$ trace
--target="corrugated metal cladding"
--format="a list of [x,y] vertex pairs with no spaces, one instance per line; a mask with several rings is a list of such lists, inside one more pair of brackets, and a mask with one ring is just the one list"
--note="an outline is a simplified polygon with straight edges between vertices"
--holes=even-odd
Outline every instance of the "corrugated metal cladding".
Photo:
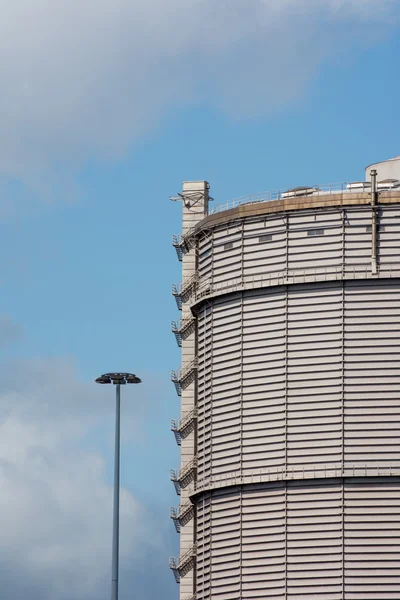
[[375,467],[400,467],[400,338],[400,280],[396,279],[354,280],[283,286],[220,296],[200,309],[198,319],[198,482],[211,477],[274,472],[282,468],[311,474],[316,469]]
[[194,433],[197,474],[188,493],[195,505],[194,539],[197,549],[193,590],[195,600],[314,600],[400,600],[400,203],[379,207],[377,242],[378,274],[371,272],[371,207],[361,206],[296,211],[241,218],[198,231],[197,240],[198,285],[188,302],[197,316],[195,354],[198,364],[196,386],[197,426]]
[[[321,275],[341,277],[369,273],[371,262],[371,210],[367,206],[344,208],[340,210],[319,210],[272,214],[261,217],[230,222],[215,228],[199,242],[199,262],[200,290],[212,285],[217,290],[236,281],[247,283],[263,279],[263,283],[276,283],[276,279],[283,276],[294,276],[296,283],[302,276]],[[389,273],[399,266],[400,205],[388,205],[378,211],[378,244],[382,272]]]
[[400,581],[399,563],[400,553],[400,479],[396,477],[380,478],[364,477],[275,483],[263,485],[251,485],[229,491],[217,490],[203,495],[197,502],[198,524],[197,597],[228,600],[253,599],[297,600],[302,599],[336,600],[348,599],[369,600],[399,599]]

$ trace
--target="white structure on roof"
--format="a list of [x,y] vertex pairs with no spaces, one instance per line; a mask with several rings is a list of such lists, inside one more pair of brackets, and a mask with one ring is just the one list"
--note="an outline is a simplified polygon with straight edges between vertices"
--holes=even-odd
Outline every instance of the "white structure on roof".
[[396,182],[397,181],[400,186],[400,156],[384,161],[372,164],[366,168],[366,180],[368,180],[370,172],[373,169],[377,170],[377,176],[378,182],[384,181],[388,182],[392,181]]
[[182,368],[171,375],[182,401],[182,417],[171,424],[181,451],[181,469],[170,476],[180,497],[180,507],[171,509],[171,516],[181,537],[181,553],[169,563],[180,586],[180,600],[400,600],[400,189],[394,181],[381,183],[382,179],[400,179],[400,174],[386,164],[397,160],[371,166],[378,171],[377,180],[333,186],[312,186],[242,199],[209,213],[209,184],[204,181],[183,183],[183,232],[173,240],[182,264],[182,284],[173,290],[182,314],[181,321],[173,322],[173,330],[182,352]]

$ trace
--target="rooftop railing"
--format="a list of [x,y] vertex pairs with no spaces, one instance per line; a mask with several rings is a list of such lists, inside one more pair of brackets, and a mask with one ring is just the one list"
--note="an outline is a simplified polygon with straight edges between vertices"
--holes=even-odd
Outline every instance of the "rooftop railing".
[[[252,204],[262,202],[292,198],[310,196],[317,196],[341,193],[358,193],[366,191],[370,191],[372,185],[368,182],[342,182],[344,183],[322,184],[301,187],[292,189],[271,191],[257,194],[252,194],[240,197],[219,205],[214,206],[208,213],[213,214],[232,209],[244,204]],[[389,183],[385,186],[379,183],[378,190],[390,189],[397,186]]]

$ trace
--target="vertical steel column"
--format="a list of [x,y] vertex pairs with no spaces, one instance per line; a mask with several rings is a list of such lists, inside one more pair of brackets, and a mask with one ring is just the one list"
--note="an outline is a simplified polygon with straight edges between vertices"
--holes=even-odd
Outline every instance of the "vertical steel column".
[[[193,562],[193,572],[192,589],[193,595],[197,594],[197,587],[198,567],[197,563],[198,549],[198,538],[197,533],[198,529],[197,512],[197,508],[195,503],[194,507],[193,526],[193,544],[196,548],[196,553]],[[194,243],[193,248],[194,252],[195,272],[197,276],[196,284],[194,288],[196,297],[200,280],[199,271],[199,256],[200,246],[199,239],[193,234]],[[193,406],[193,411],[198,410],[199,398],[199,376],[200,368],[199,359],[197,358],[197,371],[195,371]],[[193,452],[194,458],[198,456],[198,419],[193,421]],[[194,325],[194,330],[192,334],[194,337],[194,358],[199,356],[199,346],[198,319],[196,314],[196,319]],[[199,464],[198,458],[197,461],[197,468],[194,473],[193,482],[195,487],[197,485]],[[206,353],[204,352],[204,360],[203,373],[205,373],[206,365]],[[203,574],[204,572],[204,552],[203,554]],[[203,534],[203,550],[204,548],[204,532]],[[205,388],[203,383],[203,396]],[[204,514],[203,521],[204,523]]]
[[371,198],[372,216],[371,233],[372,237],[371,260],[371,270],[373,274],[377,274],[377,172],[375,169],[370,171],[371,179]]
[[[243,366],[244,362],[244,315],[245,296],[244,285],[245,281],[244,272],[245,253],[244,232],[244,219],[241,220],[241,280],[242,290],[240,294],[240,442],[240,466],[239,477],[242,482],[244,475],[243,463],[244,431],[243,427],[244,415],[244,409],[243,394],[244,386],[243,384],[244,370]],[[239,550],[240,554],[239,573],[239,599],[243,599],[243,484],[239,489],[239,502],[240,524],[240,546]]]
[[[213,299],[212,304],[212,309],[210,322],[211,338],[211,353],[210,368],[210,388],[211,408],[210,417],[211,421],[210,426],[210,445],[211,449],[210,458],[210,481],[212,484],[213,478],[213,452],[214,408],[213,395],[214,373],[214,309],[215,305]],[[209,564],[208,568],[209,578],[208,600],[212,600],[213,592],[213,573],[212,569],[213,557],[213,508],[212,504],[213,492],[210,490],[209,497],[209,511],[210,515],[209,526],[210,530],[209,537]],[[213,270],[214,268],[214,231],[213,233]],[[214,272],[213,274],[213,282],[214,280]]]
[[[205,561],[206,553],[206,546],[205,525],[206,521],[205,510],[205,493],[204,491],[202,501],[202,531],[203,529],[202,538],[202,596],[203,600],[206,598],[205,587],[205,573],[206,565]],[[210,563],[208,566],[208,576],[210,580],[211,569]],[[210,554],[211,548],[211,542],[209,542],[208,554]],[[210,501],[209,510],[211,516],[211,503]],[[195,590],[197,592],[197,584]],[[197,526],[196,529],[197,532]]]
[[345,599],[346,587],[346,573],[345,564],[346,558],[345,537],[346,533],[345,520],[345,491],[344,493],[345,480],[343,476],[345,471],[346,457],[345,451],[346,421],[346,390],[345,386],[346,376],[346,301],[346,282],[343,278],[342,283],[342,313],[341,317],[342,323],[341,340],[342,350],[341,387],[341,476],[341,531],[342,535],[341,550],[342,561],[341,576],[342,598]]
[[284,447],[284,475],[287,480],[283,482],[284,488],[284,561],[284,574],[285,578],[284,583],[284,594],[286,599],[288,595],[288,483],[287,479],[289,470],[288,459],[289,405],[289,387],[288,383],[289,365],[289,350],[288,346],[289,334],[289,291],[290,287],[288,282],[290,258],[289,235],[290,227],[289,212],[287,212],[285,222],[286,246],[286,284],[283,288],[285,301],[284,317],[285,321],[285,366],[284,364],[285,376],[284,407],[284,416],[285,420],[284,427],[285,432]]
[[343,208],[342,211],[342,266],[341,272],[342,276],[342,279],[344,279],[346,272],[346,232],[347,218],[347,214],[346,209]]
[[[243,398],[244,386],[243,382],[244,374],[244,370],[243,366],[244,362],[244,319],[245,291],[242,289],[240,296],[240,380],[240,455],[240,468],[239,477],[242,482],[244,477],[243,459],[244,437],[244,405]],[[239,584],[239,598],[242,600],[243,594],[243,485],[241,485],[239,489],[239,501],[240,523],[240,558],[239,571],[240,575]],[[242,254],[241,258],[243,266],[244,260],[244,247],[242,243]],[[244,227],[243,222],[241,227]]]
[[118,600],[118,582],[119,560],[119,499],[120,477],[120,386],[119,382],[116,386],[116,404],[115,427],[115,445],[114,468],[114,489],[113,512],[113,532],[112,555],[112,579],[111,600]]

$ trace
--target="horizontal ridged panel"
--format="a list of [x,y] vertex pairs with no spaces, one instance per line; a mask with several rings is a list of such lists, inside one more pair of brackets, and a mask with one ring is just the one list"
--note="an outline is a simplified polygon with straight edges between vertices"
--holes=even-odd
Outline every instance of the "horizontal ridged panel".
[[[278,469],[349,468],[360,466],[368,468],[400,467],[400,406],[396,400],[400,383],[400,343],[398,335],[400,315],[400,282],[396,280],[368,280],[299,285],[245,292],[216,298],[199,317],[198,332],[198,429],[199,479],[265,472]],[[362,347],[358,344],[361,334],[364,341]]]
[[[288,214],[273,214],[266,218],[248,219],[242,223],[238,223],[218,226],[204,238],[200,238],[198,267],[200,277],[210,283],[221,285],[234,279],[248,281],[253,277],[267,277],[282,274],[320,273],[357,274],[370,271],[371,261],[371,208],[365,207],[334,209],[323,211],[306,211]],[[378,226],[377,247],[381,269],[389,271],[398,265],[398,242],[400,235],[400,218],[398,206],[385,206],[378,211]],[[324,232],[318,235],[318,230]]]
[[[279,483],[238,488],[229,491],[217,490],[200,498],[197,503],[198,524],[197,581],[197,600],[231,597],[234,600],[277,598],[284,600],[297,600],[301,598],[317,598],[321,600],[366,600],[383,600],[396,593],[400,598],[400,580],[398,568],[400,557],[400,477],[382,478],[351,478],[320,481]],[[377,503],[379,499],[388,502],[392,509],[390,516],[383,517]]]
[[[400,580],[398,568],[400,557],[400,478],[328,479],[322,485],[320,481],[281,483],[253,486],[227,491],[218,490],[200,498],[197,503],[198,527],[197,576],[197,599],[225,598],[228,593],[235,600],[274,598],[293,600],[310,597],[325,600],[371,599],[383,600],[387,593],[400,595]],[[393,511],[383,519],[379,504],[383,499],[389,503]]]

